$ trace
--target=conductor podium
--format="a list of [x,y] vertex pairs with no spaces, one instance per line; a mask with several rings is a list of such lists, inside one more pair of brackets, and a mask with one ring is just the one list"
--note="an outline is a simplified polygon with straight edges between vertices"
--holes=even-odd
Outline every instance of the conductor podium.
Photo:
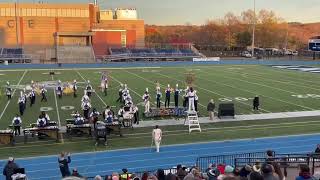
[[189,126],[189,133],[191,133],[193,131],[200,131],[201,133],[201,128],[199,122],[197,112],[193,111],[187,111],[187,114],[186,119],[184,124]]
[[222,104],[219,104],[218,115],[219,118],[226,117],[230,117],[234,118],[235,114],[234,104],[232,103],[226,103]]

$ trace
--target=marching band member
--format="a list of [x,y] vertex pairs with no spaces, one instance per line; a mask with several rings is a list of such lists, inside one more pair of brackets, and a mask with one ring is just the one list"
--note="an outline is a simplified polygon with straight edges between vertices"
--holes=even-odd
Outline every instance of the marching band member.
[[30,102],[30,106],[31,108],[33,104],[34,106],[36,99],[36,94],[34,89],[32,89],[29,94]]
[[41,103],[43,101],[47,102],[47,99],[46,94],[47,90],[45,89],[45,85],[43,85],[41,90],[41,94],[42,96]]
[[185,91],[184,96],[183,107],[186,108],[188,103],[188,96],[189,90],[189,86],[187,86],[185,90],[183,91]]
[[26,100],[26,98],[22,91],[20,91],[20,96],[18,100],[19,108],[20,115],[23,116],[26,105],[25,106]]
[[133,103],[132,99],[129,93],[127,97],[125,100],[125,106],[126,106],[130,107]]
[[198,112],[198,98],[199,98],[197,94],[197,92],[195,89],[194,93],[195,91],[195,96],[194,101],[195,111]]
[[188,93],[188,98],[189,102],[188,100],[189,106],[188,111],[190,112],[191,111],[195,111],[195,107],[194,103],[195,97],[195,92],[191,86]]
[[89,102],[90,102],[90,99],[88,95],[87,96],[87,92],[85,89],[84,94],[81,100],[82,103]]
[[162,95],[160,89],[160,87],[156,88],[157,90],[156,89],[156,94],[157,108],[160,108],[161,104],[161,99]]
[[78,111],[77,111],[73,114],[74,120],[74,125],[83,125],[85,122],[83,116],[82,118]]
[[10,84],[8,80],[6,83],[6,94],[8,98],[9,101],[12,97],[12,87],[11,89]]
[[90,80],[87,80],[87,85],[85,89],[86,89],[87,93],[88,96],[91,97],[93,88],[92,87],[90,83]]
[[32,79],[31,82],[31,89],[35,89],[36,87],[36,85],[34,81]]
[[40,115],[37,121],[37,126],[40,127],[45,127],[46,126],[46,122],[45,118],[41,115]]
[[176,84],[176,86],[174,94],[175,107],[177,108],[179,106],[178,99],[179,101],[179,96],[180,92],[178,88],[178,84]]
[[43,112],[42,110],[41,115],[45,120],[47,125],[48,123],[49,125],[50,119],[50,118],[48,114],[44,111]]
[[153,128],[152,137],[156,147],[156,152],[159,152],[161,140],[162,140],[162,132],[160,128],[159,128],[157,124],[154,130]]
[[165,89],[166,96],[165,103],[165,107],[168,107],[169,109],[170,105],[170,97],[171,91],[170,84],[168,84],[166,91]]
[[134,104],[131,108],[133,109],[131,110],[134,115],[134,124],[139,124],[139,111],[137,106],[135,105]]
[[123,120],[124,112],[125,114],[124,108],[125,107],[121,105],[119,111],[118,112],[118,116],[120,121]]
[[126,100],[128,95],[129,95],[129,91],[127,87],[127,83],[126,85],[125,83],[124,88],[122,91],[122,99],[124,103],[125,101]]
[[81,106],[83,111],[83,114],[85,119],[89,119],[89,112],[91,108],[91,103],[88,101],[83,101]]
[[78,90],[77,86],[77,82],[78,81],[74,80],[72,85],[73,91],[73,95],[75,99],[77,96],[77,88]]
[[118,92],[119,96],[119,97],[116,102],[121,102],[122,101],[123,89],[123,84],[120,84],[120,87]]
[[106,72],[103,72],[101,78],[101,91],[104,92],[105,96],[107,96],[108,82],[108,80]]
[[113,117],[114,113],[113,112],[110,108],[110,106],[107,106],[107,107],[104,113],[104,119],[105,121],[103,122],[108,123],[112,123],[113,121]]
[[15,136],[16,136],[21,134],[21,128],[22,122],[21,118],[17,113],[16,115],[13,119],[12,121],[12,125],[14,128],[14,132]]
[[145,113],[151,112],[150,111],[150,96],[148,92],[148,88],[147,87],[145,93],[142,98],[144,101],[145,109]]
[[63,88],[60,80],[58,80],[58,83],[56,89],[56,93],[60,99],[62,98],[63,90]]
[[[23,90],[23,94],[25,98],[25,105],[27,102],[28,94],[25,87]],[[26,107],[25,106],[25,108],[26,108]]]

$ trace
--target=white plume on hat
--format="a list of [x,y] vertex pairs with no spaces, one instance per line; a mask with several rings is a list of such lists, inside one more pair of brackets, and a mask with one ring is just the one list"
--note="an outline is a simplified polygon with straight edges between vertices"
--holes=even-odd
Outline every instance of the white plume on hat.
[[11,162],[15,159],[13,157],[9,157],[8,160],[9,161]]
[[170,88],[170,84],[168,84],[167,87]]
[[178,87],[178,84],[176,84],[176,87]]
[[148,92],[148,88],[146,88],[146,92]]
[[8,86],[10,84],[8,80],[6,83]]
[[75,82],[77,82],[75,78],[74,81]]

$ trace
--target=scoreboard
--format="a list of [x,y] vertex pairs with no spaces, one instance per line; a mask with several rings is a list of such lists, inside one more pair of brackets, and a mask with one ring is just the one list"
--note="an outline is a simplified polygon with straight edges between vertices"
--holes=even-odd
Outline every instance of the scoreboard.
[[320,38],[318,39],[310,39],[308,45],[309,47],[307,48],[311,51],[315,51],[320,52]]

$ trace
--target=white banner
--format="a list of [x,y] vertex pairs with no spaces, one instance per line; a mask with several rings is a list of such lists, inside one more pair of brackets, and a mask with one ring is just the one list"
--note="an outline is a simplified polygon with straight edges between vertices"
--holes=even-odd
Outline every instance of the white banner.
[[193,62],[200,62],[215,61],[220,61],[220,57],[209,57],[207,58],[193,58]]

